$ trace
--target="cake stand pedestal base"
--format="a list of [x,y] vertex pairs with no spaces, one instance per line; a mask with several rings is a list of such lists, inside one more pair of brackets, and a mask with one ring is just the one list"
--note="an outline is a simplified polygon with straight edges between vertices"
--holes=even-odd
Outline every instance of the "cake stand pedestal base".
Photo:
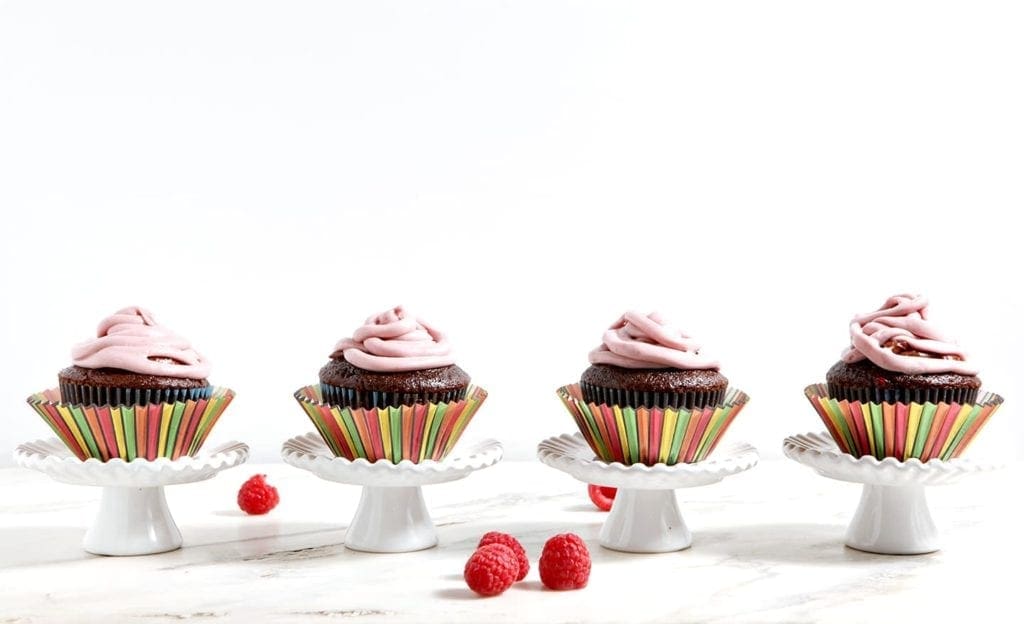
[[889,555],[916,555],[934,552],[940,549],[940,536],[929,510],[925,493],[926,487],[953,483],[966,476],[992,470],[995,466],[976,463],[967,459],[956,458],[948,460],[933,459],[923,463],[916,459],[902,461],[889,457],[880,460],[872,456],[855,457],[842,452],[828,434],[821,432],[786,437],[782,449],[788,458],[813,468],[821,475],[836,480],[864,484],[860,501],[846,533],[845,543],[848,547],[865,552]]
[[675,494],[675,489],[695,487],[716,483],[727,477],[749,469],[757,464],[759,454],[752,446],[745,444],[732,444],[715,451],[710,459],[692,464],[654,465],[607,463],[595,458],[593,452],[580,434],[565,434],[542,441],[538,446],[538,457],[543,463],[568,474],[583,482],[619,488],[612,507],[599,535],[599,544],[608,549],[633,553],[662,553],[682,550],[691,546],[692,536],[681,514]]
[[310,472],[323,479],[340,483],[363,486],[358,506],[346,533],[344,546],[352,550],[373,553],[396,553],[417,551],[437,546],[438,536],[423,497],[422,486],[459,480],[478,470],[494,465],[503,457],[502,445],[493,439],[459,448],[444,460],[415,463],[404,461],[397,464],[386,460],[371,462],[361,458],[354,461],[334,456],[317,432],[288,439],[282,447],[282,457],[286,463]]
[[162,458],[154,460],[137,459],[127,462],[117,458],[106,462],[91,458],[84,461],[76,458],[57,438],[21,444],[15,451],[15,460],[19,465],[39,471],[62,483],[102,487],[99,510],[83,541],[83,550],[96,555],[125,556],[156,554],[177,549],[182,546],[182,536],[172,516],[165,497],[164,487],[209,479],[221,471],[245,463],[250,449],[244,443],[232,442],[221,445],[194,457],[188,456],[173,460]]

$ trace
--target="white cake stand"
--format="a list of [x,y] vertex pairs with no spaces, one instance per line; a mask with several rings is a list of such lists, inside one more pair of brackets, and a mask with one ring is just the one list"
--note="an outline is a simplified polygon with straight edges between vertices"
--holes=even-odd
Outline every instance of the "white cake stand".
[[154,554],[179,549],[182,544],[182,537],[166,503],[163,486],[190,483],[209,479],[218,472],[245,463],[250,449],[243,443],[229,442],[193,457],[185,457],[174,460],[162,458],[152,461],[139,458],[128,463],[118,458],[105,462],[91,458],[83,461],[74,456],[57,437],[22,444],[15,449],[14,457],[17,465],[42,472],[59,482],[75,485],[98,486],[103,488],[98,514],[83,539],[83,548],[92,554],[118,556]]
[[360,458],[353,461],[334,456],[317,432],[288,439],[282,447],[282,458],[288,464],[310,472],[325,480],[363,486],[360,502],[346,533],[345,546],[353,550],[376,553],[393,553],[417,551],[435,546],[439,540],[422,494],[422,486],[459,480],[478,470],[492,466],[502,459],[503,449],[499,441],[487,440],[462,447],[444,460],[415,463],[405,460],[397,464],[384,460],[373,462]]
[[858,550],[879,554],[908,555],[930,553],[939,549],[939,535],[931,516],[925,495],[925,487],[953,483],[966,476],[994,469],[995,465],[983,464],[960,458],[946,460],[933,459],[923,463],[917,459],[901,461],[891,457],[880,460],[872,456],[855,457],[840,450],[828,434],[823,432],[791,436],[784,439],[783,450],[787,457],[812,468],[825,477],[864,485],[860,502],[846,534],[845,545]]
[[599,542],[604,548],[633,553],[660,553],[677,551],[690,547],[692,536],[681,515],[674,490],[717,483],[726,477],[748,470],[757,464],[759,456],[755,448],[747,444],[733,443],[716,450],[710,459],[692,464],[656,465],[609,463],[598,460],[581,434],[562,434],[545,440],[538,445],[538,456],[541,462],[566,473],[585,483],[616,487],[618,491],[610,513],[601,530]]

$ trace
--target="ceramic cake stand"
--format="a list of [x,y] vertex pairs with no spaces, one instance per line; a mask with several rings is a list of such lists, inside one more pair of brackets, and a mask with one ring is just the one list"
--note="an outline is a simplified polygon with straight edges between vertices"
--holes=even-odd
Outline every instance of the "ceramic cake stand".
[[174,460],[163,458],[153,460],[137,459],[127,463],[119,458],[104,462],[92,458],[82,461],[75,456],[56,438],[20,444],[13,455],[19,466],[42,472],[59,482],[75,485],[98,486],[103,488],[98,515],[83,539],[83,548],[92,554],[118,556],[154,554],[174,550],[182,546],[182,537],[167,505],[163,487],[208,480],[220,471],[245,463],[250,449],[244,443],[230,442],[208,450],[195,457],[185,457]]
[[353,550],[376,553],[393,553],[417,551],[435,546],[439,541],[420,487],[459,480],[473,472],[496,464],[504,456],[500,442],[489,440],[461,447],[443,461],[427,461],[416,463],[406,460],[397,464],[384,460],[373,462],[360,458],[354,461],[334,456],[317,433],[309,433],[286,441],[282,448],[282,458],[287,464],[311,472],[324,480],[363,486],[361,497],[356,512],[346,532],[345,546]]
[[748,470],[757,464],[759,456],[755,448],[747,444],[735,443],[716,449],[709,459],[692,464],[646,466],[641,464],[606,463],[598,459],[580,434],[576,433],[549,438],[538,444],[538,456],[541,462],[566,473],[583,482],[619,488],[611,510],[600,532],[599,542],[604,548],[633,553],[661,553],[681,550],[691,546],[692,538],[680,512],[674,490],[717,483],[726,477]]
[[994,469],[996,467],[958,458],[945,461],[933,459],[923,463],[917,459],[901,461],[891,457],[880,460],[872,456],[855,457],[840,451],[829,435],[823,432],[786,437],[782,448],[787,457],[812,468],[825,477],[838,480],[864,484],[860,502],[847,531],[845,542],[848,547],[877,554],[908,555],[930,553],[939,549],[939,535],[931,516],[925,496],[925,487],[953,483],[966,476]]

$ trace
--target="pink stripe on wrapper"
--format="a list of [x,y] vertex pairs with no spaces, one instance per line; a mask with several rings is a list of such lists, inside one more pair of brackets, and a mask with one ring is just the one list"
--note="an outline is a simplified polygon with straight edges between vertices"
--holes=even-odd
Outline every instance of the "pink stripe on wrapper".
[[116,439],[116,435],[113,426],[109,406],[101,406],[97,408],[97,417],[106,445],[110,458],[120,457],[120,454]]
[[424,425],[426,418],[426,414],[429,408],[426,404],[416,404],[414,408],[414,427],[412,444],[413,452],[418,461],[423,458],[420,456],[423,447]]
[[713,414],[713,410],[709,408],[705,408],[701,414],[685,456],[685,463],[693,463],[695,455],[708,424]]
[[858,447],[858,452],[861,456],[872,454],[871,446],[863,418],[863,412],[862,405],[858,400],[851,403],[844,401],[841,403],[846,405],[856,432],[855,440]]
[[89,456],[87,450],[82,448],[65,422],[54,405],[49,403],[44,403],[38,406],[44,409],[49,421],[59,430],[69,449],[80,459],[84,461]]
[[908,423],[909,406],[904,403],[897,403],[895,406],[895,449],[897,457],[901,459],[907,459],[906,447],[906,443]]
[[[946,441],[947,440],[953,425],[960,411],[961,406],[955,404],[957,409],[951,408],[947,413],[935,441],[929,454],[928,459],[939,456]],[[925,458],[921,461],[927,461]]]
[[151,404],[147,406],[147,415],[148,419],[146,459],[153,460],[157,458],[162,417],[162,406],[159,404]]
[[926,440],[919,458],[922,462],[926,461],[931,457],[932,449],[936,446],[938,437],[946,417],[954,406],[957,411],[960,408],[955,403],[951,406],[941,402],[934,413],[930,428],[927,432],[919,432],[919,435],[926,434]]
[[614,461],[625,462],[625,455],[623,451],[623,442],[620,438],[613,409],[609,406],[603,404],[599,406],[592,404],[592,408],[599,407],[601,413],[603,417],[610,434],[610,439],[612,448],[609,449],[612,455]]
[[650,415],[651,428],[650,450],[648,460],[650,464],[658,463],[659,459],[662,442],[664,415],[663,410],[659,408],[652,408]]

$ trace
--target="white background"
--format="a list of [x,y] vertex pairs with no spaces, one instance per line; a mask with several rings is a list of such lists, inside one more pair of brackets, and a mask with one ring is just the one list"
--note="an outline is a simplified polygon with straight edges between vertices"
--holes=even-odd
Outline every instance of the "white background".
[[23,401],[31,392],[53,385],[73,343],[89,337],[102,316],[136,302],[191,340],[215,364],[211,380],[239,391],[214,437],[248,440],[258,460],[276,459],[281,440],[312,428],[290,394],[315,378],[335,342],[370,314],[401,302],[450,333],[459,364],[492,393],[468,435],[499,437],[513,457],[530,457],[538,439],[574,429],[553,390],[578,378],[603,329],[626,308],[659,309],[721,358],[725,374],[754,398],[729,436],[749,440],[773,457],[788,433],[822,429],[801,389],[821,379],[847,341],[848,319],[904,289],[930,294],[934,318],[970,350],[988,387],[1009,398],[973,452],[1022,456],[1024,431],[1018,411],[1024,341],[1018,229],[1009,216],[1024,208],[1024,14],[1015,2],[621,2],[202,2],[0,2],[0,464],[17,442],[49,433]]

